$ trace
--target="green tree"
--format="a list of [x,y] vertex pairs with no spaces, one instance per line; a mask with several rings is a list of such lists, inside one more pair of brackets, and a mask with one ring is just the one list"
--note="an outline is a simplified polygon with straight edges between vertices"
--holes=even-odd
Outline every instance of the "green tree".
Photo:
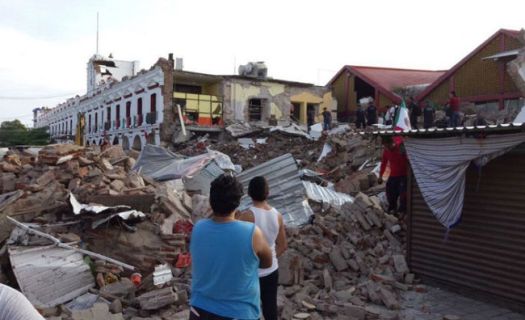
[[49,135],[46,128],[29,129],[22,124],[18,119],[15,120],[2,122],[0,125],[0,146],[5,147],[13,146],[18,145],[43,145],[49,143]]

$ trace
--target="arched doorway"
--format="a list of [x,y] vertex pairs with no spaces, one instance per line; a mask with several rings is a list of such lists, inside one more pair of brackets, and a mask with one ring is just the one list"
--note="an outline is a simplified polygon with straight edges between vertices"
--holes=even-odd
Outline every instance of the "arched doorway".
[[126,136],[123,136],[122,139],[122,148],[125,150],[129,150],[130,145],[129,140],[130,139]]
[[115,145],[118,145],[119,144],[119,140],[118,137],[116,137],[113,139],[113,143],[111,144]]
[[139,151],[142,149],[142,143],[140,138],[139,135],[136,135],[134,138],[133,142],[132,149]]

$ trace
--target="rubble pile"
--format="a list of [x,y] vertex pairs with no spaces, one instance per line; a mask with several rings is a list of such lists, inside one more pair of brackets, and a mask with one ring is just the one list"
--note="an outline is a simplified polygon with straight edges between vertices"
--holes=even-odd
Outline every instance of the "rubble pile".
[[[190,180],[178,179],[160,182],[142,174],[140,169],[134,168],[138,155],[123,151],[120,146],[112,146],[101,152],[96,146],[86,148],[70,145],[51,145],[41,149],[36,158],[34,154],[10,151],[0,163],[0,241],[4,246],[0,251],[0,280],[18,286],[34,305],[49,319],[187,319],[191,279],[191,258],[188,251],[193,222],[210,215],[207,195],[190,192],[185,186]],[[274,131],[263,138],[252,138],[253,144],[246,148],[246,140],[231,143],[200,141],[177,152],[188,155],[199,155],[210,149],[219,150],[247,168],[288,153],[291,167],[286,170],[298,170],[294,159],[305,169],[301,175],[312,187],[331,185],[347,193],[346,198],[334,193],[335,202],[325,201],[324,194],[315,200],[307,194],[298,197],[301,207],[308,197],[315,216],[312,224],[287,228],[290,249],[280,258],[280,277],[279,306],[282,319],[349,319],[395,319],[399,290],[410,290],[415,282],[404,261],[404,225],[394,217],[385,213],[378,198],[363,194],[376,194],[382,187],[377,185],[377,178],[366,165],[376,152],[371,143],[353,132],[342,132],[323,136],[316,142]],[[44,265],[57,263],[66,256],[68,260],[68,270],[46,266],[40,283],[46,283],[46,292],[54,291],[54,298],[43,299],[40,288],[22,279],[17,270],[33,271],[35,267],[30,261]]]
[[279,259],[279,281],[282,286],[279,291],[279,306],[282,319],[291,319],[298,314],[307,314],[309,319],[398,319],[396,310],[400,307],[399,292],[412,289],[414,285],[414,275],[409,272],[404,256],[405,250],[405,229],[403,224],[395,217],[384,212],[377,197],[368,197],[360,192],[352,204],[345,204],[340,210],[330,209],[323,213],[316,214],[313,224],[297,229],[288,229],[289,250]]
[[[192,196],[177,191],[168,184],[160,183],[131,170],[136,160],[124,152],[120,146],[113,146],[101,152],[96,148],[85,148],[72,145],[49,145],[40,150],[38,159],[23,152],[9,151],[0,163],[0,243],[4,243],[0,251],[0,279],[5,283],[18,283],[22,291],[39,310],[48,317],[57,316],[61,319],[129,319],[135,316],[169,313],[168,319],[187,319],[187,304],[190,284],[188,244],[191,228]],[[45,282],[50,288],[33,287],[17,275],[17,269],[35,273],[35,265],[47,270],[40,282],[43,287]],[[158,286],[154,285],[154,270],[160,263],[169,266],[167,273],[176,275]],[[53,268],[53,261],[62,256],[70,262],[63,267]],[[16,256],[30,255],[36,247],[40,254],[29,259],[17,261]],[[77,309],[68,308],[63,303],[72,299],[72,305],[80,304]],[[42,291],[55,293],[56,299],[48,300]],[[89,265],[92,274],[86,279],[85,264]],[[75,250],[83,254],[73,259]],[[64,264],[57,261],[59,267]]]
[[[280,132],[260,132],[256,135],[249,135],[239,140],[221,141],[216,141],[209,139],[202,139],[196,142],[179,147],[175,152],[188,156],[194,156],[205,152],[207,148],[229,155],[233,163],[240,164],[244,170],[251,168],[290,152],[302,167],[316,172],[332,182],[336,183],[353,175],[369,158],[379,159],[374,143],[366,139],[361,135],[351,130],[346,130],[331,134],[324,134],[316,141],[308,139],[303,136],[292,135]],[[348,193],[362,191],[369,188],[352,188]],[[370,188],[376,185],[371,180]],[[351,180],[357,180],[354,175]]]
[[287,153],[291,153],[297,159],[301,161],[312,162],[316,161],[323,144],[322,140],[316,141],[310,140],[304,137],[285,134],[280,132],[262,132],[257,135],[252,135],[242,138],[241,142],[250,140],[252,141],[249,145],[245,144],[245,147],[236,139],[229,141],[215,141],[208,139],[195,143],[191,143],[181,148],[176,150],[176,152],[187,156],[194,156],[203,153],[207,147],[214,150],[221,152],[230,156],[232,162],[241,165],[243,169],[248,169],[272,159]]

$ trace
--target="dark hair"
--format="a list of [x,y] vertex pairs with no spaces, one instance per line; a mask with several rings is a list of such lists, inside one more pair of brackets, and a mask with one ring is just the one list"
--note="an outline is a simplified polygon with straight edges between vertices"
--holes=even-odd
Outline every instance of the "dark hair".
[[251,198],[256,201],[263,201],[267,199],[269,192],[269,187],[267,182],[265,178],[261,176],[256,176],[258,177],[255,177],[249,182],[248,193]]
[[450,93],[455,97],[457,96],[455,91],[451,91]]
[[218,216],[226,216],[236,209],[240,205],[240,200],[243,195],[243,187],[237,179],[232,175],[227,173],[219,176],[211,183],[209,201],[214,214]]

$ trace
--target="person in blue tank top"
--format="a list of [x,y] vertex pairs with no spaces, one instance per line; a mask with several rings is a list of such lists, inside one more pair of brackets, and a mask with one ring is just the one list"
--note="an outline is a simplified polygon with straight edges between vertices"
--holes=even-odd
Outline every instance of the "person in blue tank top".
[[190,304],[190,320],[206,320],[241,319],[252,320],[259,319],[261,315],[260,306],[260,291],[258,273],[258,268],[269,268],[272,264],[272,252],[260,229],[252,223],[235,220],[235,212],[240,203],[243,192],[242,185],[231,174],[222,174],[211,183],[210,194],[210,204],[213,211],[213,218],[200,220],[193,228],[190,245],[190,251],[192,258],[192,280]]

